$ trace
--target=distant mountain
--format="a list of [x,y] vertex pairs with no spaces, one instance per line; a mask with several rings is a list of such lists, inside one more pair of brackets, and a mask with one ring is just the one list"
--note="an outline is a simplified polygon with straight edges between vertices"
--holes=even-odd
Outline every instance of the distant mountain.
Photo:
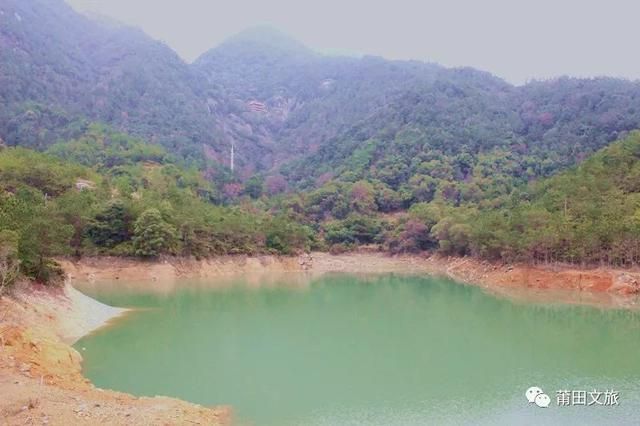
[[193,65],[208,78],[209,83],[229,95],[248,99],[255,97],[266,99],[286,94],[282,91],[302,90],[309,83],[300,74],[316,63],[317,54],[279,31],[265,27],[258,27],[249,29],[229,38],[217,47],[202,55]]
[[[547,176],[572,165],[640,125],[640,84],[607,78],[584,80],[566,78],[516,87],[503,84],[472,70],[443,70],[430,82],[426,81],[406,87],[387,97],[389,102],[376,108],[364,119],[353,120],[350,127],[323,141],[318,150],[284,167],[290,181],[299,182],[305,187],[314,186],[317,178],[324,176],[349,181],[361,179],[381,181],[395,189],[403,188],[411,178],[419,179],[423,176],[440,179],[462,186],[483,168],[493,179],[502,176],[516,177],[520,183],[543,176]],[[371,83],[371,92],[381,90]]]
[[[416,175],[434,175],[432,166],[451,170],[440,174],[453,183],[467,180],[483,158],[503,158],[494,168],[496,174],[516,175],[521,182],[551,174],[576,162],[640,125],[640,83],[608,78],[588,79],[563,78],[515,87],[488,73],[468,68],[447,69],[438,65],[414,61],[390,61],[376,57],[329,57],[316,54],[277,32],[267,36],[263,30],[243,33],[203,55],[193,66],[226,98],[246,108],[240,114],[243,131],[271,148],[275,167],[300,188],[308,188],[331,178],[347,181],[362,179],[380,181],[398,190]],[[241,138],[241,132],[235,132],[233,138]],[[250,104],[261,106],[253,111]],[[436,161],[429,167],[423,164]]]
[[202,145],[218,148],[215,142],[216,116],[208,108],[208,99],[194,71],[165,45],[151,39],[139,30],[110,23],[92,21],[76,13],[61,0],[1,0],[0,5],[0,131],[7,143],[41,148],[74,131],[64,127],[81,127],[82,123],[73,123],[79,118],[106,122],[119,129],[162,144],[176,154],[196,160],[202,159]]
[[[59,139],[77,136],[89,121],[98,121],[164,146],[170,153],[202,169],[228,168],[231,144],[235,147],[236,178],[245,179],[256,173],[285,175],[291,187],[310,188],[329,180],[351,182],[362,179],[380,183],[401,192],[427,177],[456,186],[454,199],[460,199],[463,187],[484,172],[499,180],[502,175],[521,182],[549,175],[574,163],[640,125],[640,83],[614,79],[556,79],[515,87],[488,73],[468,68],[452,69],[416,61],[392,61],[370,56],[359,58],[320,55],[281,32],[267,28],[253,28],[232,37],[205,54],[192,65],[184,63],[173,51],[140,31],[112,23],[96,22],[76,13],[61,0],[0,0],[0,135],[6,143],[43,149]],[[508,194],[509,184],[500,190]]]

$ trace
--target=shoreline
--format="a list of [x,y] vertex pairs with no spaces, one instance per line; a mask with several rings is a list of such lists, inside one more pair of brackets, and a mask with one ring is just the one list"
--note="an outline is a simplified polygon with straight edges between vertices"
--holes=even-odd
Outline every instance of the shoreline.
[[0,394],[4,396],[0,402],[0,417],[4,424],[90,425],[99,424],[117,425],[148,424],[178,425],[187,423],[198,424],[225,425],[231,423],[231,409],[227,407],[207,407],[173,398],[163,396],[139,397],[116,391],[96,388],[82,373],[82,356],[71,345],[81,337],[103,326],[126,313],[127,309],[115,308],[101,303],[81,293],[67,282],[63,288],[44,288],[36,285],[18,290],[15,297],[0,297]]
[[565,291],[576,295],[590,293],[617,299],[632,298],[640,295],[640,271],[601,267],[582,268],[570,265],[551,264],[545,265],[509,264],[489,262],[469,257],[446,257],[435,255],[389,255],[382,252],[354,252],[336,255],[320,252],[296,256],[225,256],[201,260],[171,257],[155,261],[143,261],[134,259],[110,257],[88,258],[77,261],[66,259],[58,259],[71,281],[99,284],[103,281],[123,281],[123,287],[132,282],[148,288],[147,282],[152,282],[154,291],[167,292],[180,285],[180,280],[216,280],[209,285],[218,286],[232,285],[234,278],[241,277],[251,285],[261,285],[263,281],[271,282],[277,281],[278,275],[294,272],[303,272],[314,275],[332,272],[357,273],[417,273],[442,276],[464,283],[500,293],[511,290],[533,289]]
[[551,264],[545,265],[510,264],[482,261],[472,257],[447,257],[435,255],[422,256],[416,255],[389,256],[381,253],[354,253],[335,256],[323,253],[316,253],[313,266],[324,272],[336,271],[350,273],[387,273],[402,272],[424,274],[439,276],[461,283],[478,287],[490,294],[516,302],[527,303],[582,305],[603,308],[640,309],[640,270],[628,270],[598,267],[580,268],[570,265]]
[[77,261],[58,259],[69,277],[63,289],[51,289],[35,286],[23,289],[15,298],[0,297],[0,393],[9,397],[0,402],[0,415],[8,424],[38,422],[49,424],[170,424],[198,423],[203,424],[230,424],[232,417],[230,408],[210,408],[166,397],[138,397],[118,392],[96,388],[82,374],[82,357],[71,345],[80,338],[128,311],[102,304],[72,287],[72,282],[87,282],[99,286],[102,281],[122,281],[123,288],[132,283],[161,292],[170,292],[180,285],[180,280],[207,280],[207,285],[230,286],[239,275],[250,285],[277,285],[280,276],[303,272],[313,277],[333,272],[367,274],[390,273],[427,274],[445,277],[465,284],[477,286],[490,293],[517,301],[574,304],[631,309],[640,307],[640,272],[607,268],[579,269],[564,265],[533,266],[492,263],[470,258],[410,255],[392,256],[377,252],[358,252],[338,255],[315,253],[294,257],[262,256],[228,256],[204,260],[169,258],[151,262],[118,258],[88,258]]

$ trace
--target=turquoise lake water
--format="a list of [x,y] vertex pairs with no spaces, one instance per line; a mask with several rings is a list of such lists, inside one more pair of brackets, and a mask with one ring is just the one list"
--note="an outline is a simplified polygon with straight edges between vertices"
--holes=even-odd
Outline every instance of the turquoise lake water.
[[[437,278],[396,275],[364,276],[333,274],[311,279],[300,275],[261,287],[238,278],[236,285],[219,290],[201,283],[185,282],[178,289],[160,293],[144,292],[119,282],[77,286],[82,291],[110,305],[139,308],[75,344],[84,357],[84,374],[98,386],[140,395],[167,395],[206,405],[232,405],[239,424],[274,425],[545,424],[640,424],[640,313],[632,311],[568,305],[514,302],[487,294],[480,289]],[[614,391],[619,395],[618,406],[557,406],[557,390]],[[526,401],[525,390],[535,384],[551,396],[551,407],[540,408]]]

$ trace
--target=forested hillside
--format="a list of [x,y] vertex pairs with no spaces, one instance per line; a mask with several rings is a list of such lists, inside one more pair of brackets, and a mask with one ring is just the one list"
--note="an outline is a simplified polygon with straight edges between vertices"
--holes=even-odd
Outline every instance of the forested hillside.
[[214,136],[217,124],[215,112],[207,109],[207,94],[199,84],[200,79],[169,47],[151,39],[141,31],[105,21],[94,21],[77,14],[61,0],[2,0],[0,5],[0,135],[8,144],[44,149],[59,138],[74,137],[82,133],[89,122],[99,120],[118,129],[162,145],[176,155],[203,167],[203,143],[219,150]]
[[[47,259],[58,254],[92,255],[109,254],[151,257],[166,254],[205,256],[226,253],[292,253],[311,248],[339,251],[372,244],[392,252],[430,250],[459,255],[470,254],[492,259],[636,264],[639,255],[636,175],[640,120],[640,83],[610,78],[562,78],[514,86],[485,72],[467,68],[452,69],[417,61],[391,61],[376,57],[353,58],[321,55],[274,29],[248,29],[207,52],[193,64],[184,63],[172,50],[137,30],[112,22],[91,20],[76,13],[61,0],[0,0],[0,226],[3,260],[42,280],[52,271]],[[234,146],[234,171],[229,167]]]
[[197,169],[186,170],[178,166],[162,148],[97,125],[92,125],[79,139],[55,144],[45,154],[21,147],[0,149],[0,287],[8,285],[7,271],[20,269],[25,274],[43,282],[55,281],[58,271],[51,257],[66,255],[74,256],[99,255],[134,256],[144,258],[172,255],[203,257],[226,254],[249,254],[268,253],[291,254],[309,249],[313,240],[310,229],[283,216],[250,206],[221,207],[215,187],[205,180]]
[[300,189],[314,188],[331,179],[350,182],[362,179],[381,182],[394,190],[408,190],[409,178],[424,179],[425,174],[436,178],[439,185],[459,186],[473,178],[473,169],[491,164],[499,173],[522,183],[541,176],[547,176],[582,159],[640,125],[640,83],[608,78],[586,79],[564,78],[515,87],[487,73],[471,69],[452,69],[415,61],[389,61],[375,57],[353,58],[320,56],[278,33],[265,29],[254,29],[240,34],[202,56],[194,65],[225,98],[237,100],[237,105],[261,104],[259,109],[242,113],[248,134],[260,140],[271,140],[277,167],[266,174],[283,174],[291,186]]
[[248,201],[263,188],[254,180],[242,206],[221,206],[220,196],[196,169],[185,170],[174,164],[163,149],[94,124],[80,139],[56,144],[45,154],[22,148],[3,148],[0,154],[0,287],[9,285],[19,271],[41,281],[55,281],[59,272],[51,257],[65,255],[83,256],[100,255],[133,256],[144,258],[171,255],[206,257],[223,254],[298,253],[311,249],[328,249],[338,252],[374,243],[393,253],[432,250],[447,255],[472,255],[490,260],[597,263],[629,266],[639,263],[640,254],[640,131],[598,152],[576,168],[514,190],[507,204],[499,208],[476,204],[455,206],[442,199],[413,204],[406,212],[386,216],[377,210],[374,188],[365,181],[326,188],[306,194]]
[[616,142],[598,152],[583,162],[579,166],[548,179],[533,184],[509,205],[499,210],[484,212],[477,223],[475,253],[485,257],[523,260],[554,261],[610,264],[628,266],[637,264],[640,259],[640,132],[635,131],[624,140]]
[[387,191],[365,181],[328,184],[317,190],[288,198],[279,206],[291,216],[315,229],[326,247],[337,252],[352,249],[360,245],[376,244],[393,253],[405,252],[436,251],[445,255],[471,255],[492,260],[536,262],[600,263],[626,266],[638,264],[640,252],[640,132],[632,132],[629,136],[599,151],[576,167],[548,178],[513,187],[508,196],[489,192],[477,202],[452,203],[447,198],[436,195],[433,200],[415,202],[405,211],[384,213],[391,199]]
[[220,167],[229,169],[231,144],[236,145],[235,178],[242,182],[257,173],[263,176],[284,176],[290,188],[312,188],[329,179],[380,181],[395,191],[406,188],[411,177],[432,174],[432,168],[452,168],[436,179],[455,184],[469,179],[470,170],[493,159],[515,165],[499,172],[525,180],[548,175],[579,160],[640,125],[640,84],[614,79],[560,79],[515,87],[487,73],[469,69],[452,69],[416,61],[390,61],[374,57],[357,58],[322,56],[274,29],[258,28],[240,33],[203,55],[192,66],[183,62],[172,50],[137,30],[111,22],[91,20],[74,12],[61,0],[3,0],[0,4],[0,135],[8,145],[27,146],[42,150],[61,138],[78,137],[90,122],[101,121],[121,131],[162,145],[186,165],[194,164],[213,178],[221,178]]

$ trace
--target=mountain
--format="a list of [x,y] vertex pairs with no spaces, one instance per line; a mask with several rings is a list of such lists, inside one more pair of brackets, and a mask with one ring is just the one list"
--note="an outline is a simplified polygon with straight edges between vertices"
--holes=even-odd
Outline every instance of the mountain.
[[[224,92],[224,97],[246,107],[240,114],[243,130],[271,149],[276,172],[283,173],[291,184],[299,188],[311,188],[328,179],[352,182],[359,179],[381,181],[396,191],[423,174],[457,184],[468,182],[483,162],[498,162],[484,167],[493,173],[517,178],[521,182],[552,174],[575,163],[640,125],[640,83],[608,78],[582,79],[563,78],[515,87],[487,73],[468,68],[451,69],[415,61],[390,61],[375,57],[352,58],[321,56],[278,34],[265,36],[264,31],[243,33],[203,55],[194,65],[208,80],[209,84]],[[236,132],[233,137],[241,140],[243,134]]]
[[[93,21],[76,13],[61,0],[2,0],[0,20],[0,135],[7,144],[45,149],[59,139],[79,138],[92,120],[105,123],[116,129],[164,146],[173,156],[204,171],[209,178],[244,181],[255,174],[284,177],[291,188],[312,189],[328,181],[351,182],[365,180],[403,194],[404,206],[431,196],[415,196],[418,187],[435,187],[426,193],[446,192],[451,203],[479,200],[500,186],[498,193],[507,196],[515,185],[549,175],[572,165],[640,125],[640,83],[607,78],[587,79],[562,78],[515,87],[488,73],[468,68],[449,68],[417,61],[391,61],[376,57],[338,57],[319,54],[277,30],[262,27],[245,30],[202,55],[194,64],[185,64],[173,51],[140,31],[112,23]],[[231,145],[235,147],[235,174],[229,174]]]
[[[354,126],[365,120],[369,120],[402,102],[405,95],[451,78],[462,84],[467,77],[498,91],[507,89],[510,85],[488,74],[471,70],[452,71],[437,65],[418,62],[389,61],[375,57],[360,58],[325,56],[316,53],[274,30],[261,28],[249,30],[231,38],[205,54],[195,62],[194,66],[207,80],[211,88],[238,105],[238,109],[232,112],[228,121],[241,123],[245,132],[273,149],[274,165],[280,165],[307,153],[317,151],[326,141],[353,130]],[[242,132],[236,130],[233,134],[236,139],[242,139]]]
[[149,256],[174,254],[204,257],[220,254],[293,253],[310,249],[340,251],[371,243],[392,252],[436,250],[446,255],[473,255],[489,259],[637,264],[640,256],[639,167],[640,82],[608,78],[579,79],[566,77],[514,86],[486,72],[414,61],[391,61],[376,57],[322,56],[277,30],[262,27],[246,30],[205,53],[194,64],[186,64],[171,49],[131,27],[78,15],[61,0],[0,0],[0,236],[20,259],[22,273],[45,281],[56,269],[49,257],[68,253]]
[[[350,182],[362,179],[381,182],[395,190],[415,191],[415,187],[427,182],[443,191],[448,188],[448,198],[455,203],[485,198],[487,190],[494,193],[497,185],[505,196],[509,194],[515,184],[547,176],[577,163],[596,150],[605,146],[640,125],[639,103],[640,84],[607,78],[584,80],[566,78],[516,87],[500,84],[471,70],[444,70],[431,82],[404,89],[382,107],[374,109],[365,120],[355,120],[349,128],[324,141],[318,150],[283,168],[289,180],[305,187],[314,187],[319,180],[334,179]],[[486,185],[487,178],[497,184]]]
[[301,91],[307,84],[300,76],[301,71],[314,63],[317,55],[303,45],[274,29],[267,27],[257,27],[249,29],[229,38],[216,48],[204,54],[194,62],[194,67],[207,76],[209,84],[231,96],[236,96],[242,99],[256,97],[267,99],[282,95],[282,90]]
[[180,156],[196,161],[202,158],[202,146],[206,144],[215,147],[215,115],[207,108],[207,97],[200,87],[197,75],[167,46],[151,39],[139,30],[110,23],[92,21],[76,13],[61,0],[3,0],[0,4],[0,71],[0,133],[9,145],[18,144],[42,149],[60,137],[75,136],[86,120],[106,122],[116,128],[161,144]]

